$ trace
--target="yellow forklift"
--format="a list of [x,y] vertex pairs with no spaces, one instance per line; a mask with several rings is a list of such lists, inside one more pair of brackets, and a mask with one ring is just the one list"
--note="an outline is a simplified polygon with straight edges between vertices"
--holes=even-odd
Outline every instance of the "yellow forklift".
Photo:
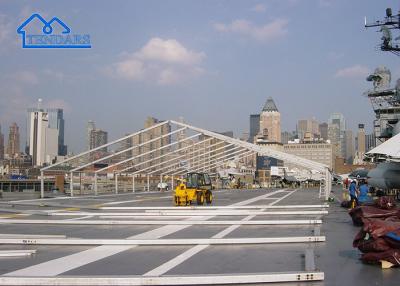
[[198,205],[204,205],[204,203],[211,204],[213,199],[212,190],[212,185],[210,177],[207,173],[191,172],[186,174],[186,178],[176,187],[174,197],[174,202],[176,206],[187,206],[193,204],[195,200]]

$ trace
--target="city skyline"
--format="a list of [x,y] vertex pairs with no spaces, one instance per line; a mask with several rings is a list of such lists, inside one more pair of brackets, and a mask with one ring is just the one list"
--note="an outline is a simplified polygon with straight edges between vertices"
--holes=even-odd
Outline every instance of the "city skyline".
[[[66,155],[67,145],[64,145],[64,127],[63,109],[55,108],[50,108],[48,109],[44,108],[43,111],[50,112],[49,114],[52,119],[51,121],[53,126],[50,127],[57,129],[61,126],[61,136],[58,136],[58,155]],[[328,116],[326,120],[322,121],[318,121],[315,117],[309,118],[300,118],[295,122],[295,126],[293,130],[287,130],[281,129],[281,133],[287,132],[301,137],[301,132],[297,131],[300,122],[305,121],[312,121],[316,123],[323,124],[327,124],[332,116],[338,115],[343,116],[341,113],[335,112]],[[84,145],[85,143],[84,149],[77,151],[79,152],[84,151],[89,149],[90,143],[90,136],[91,130],[96,130],[96,125],[94,120],[88,120],[83,128],[86,128],[85,140]],[[28,134],[24,140],[20,139],[18,145],[20,150],[26,150],[29,146],[28,140],[30,139]],[[270,96],[266,101],[260,108],[260,113],[265,109],[265,105],[271,101],[275,106],[275,104]],[[16,126],[21,130],[27,129],[27,135],[29,132],[29,127],[25,126]],[[258,116],[256,121],[259,122],[260,114],[254,114],[250,114],[250,122],[252,117]],[[5,132],[1,133],[0,129],[1,136],[2,134],[5,138],[9,138],[9,133]],[[28,108],[28,114],[33,111],[38,109],[36,108]],[[242,134],[237,134],[233,133],[235,138],[239,138]],[[4,147],[6,147],[9,142],[4,139]],[[247,130],[243,130],[242,132],[249,133],[251,126]],[[357,128],[361,124],[365,126],[365,123],[357,123]],[[23,133],[20,132],[19,137],[23,138]],[[147,116],[143,121],[144,121],[153,116]],[[17,123],[13,122],[10,126],[10,128]],[[29,121],[29,115],[26,119],[27,124]],[[76,151],[72,150],[71,153],[77,153]],[[224,132],[226,131],[219,130],[218,132]],[[105,130],[106,133],[109,133],[108,130]],[[6,148],[5,148],[4,154],[6,154]],[[56,115],[61,116],[59,119]],[[121,137],[123,135],[117,135],[117,136]],[[184,118],[181,116],[180,120]],[[99,129],[99,131],[105,131],[103,130]],[[67,137],[65,140],[69,141]],[[358,129],[354,129],[356,130],[355,135]],[[130,133],[132,133],[136,130],[134,130]],[[67,120],[68,123],[68,117]],[[1,127],[1,121],[0,124]]]
[[[107,14],[107,3],[99,1],[97,11],[91,4],[72,1],[67,3],[37,2],[33,8],[22,2],[2,1],[0,5],[1,48],[0,55],[2,62],[0,82],[4,88],[0,97],[0,125],[8,126],[15,121],[21,128],[21,142],[26,142],[26,125],[24,115],[27,108],[34,106],[38,98],[42,98],[47,107],[64,109],[66,122],[65,143],[76,153],[86,149],[86,122],[92,118],[108,132],[110,140],[138,130],[147,116],[165,119],[178,119],[181,115],[191,124],[218,131],[233,130],[236,136],[248,131],[248,115],[259,112],[259,106],[271,95],[282,114],[282,131],[294,131],[298,119],[315,117],[319,122],[325,122],[330,113],[341,112],[346,117],[354,134],[359,123],[364,123],[366,132],[370,133],[374,116],[368,99],[361,94],[372,87],[364,78],[381,64],[392,70],[392,85],[400,75],[400,70],[393,64],[393,55],[377,52],[374,48],[379,41],[376,33],[363,27],[364,15],[371,19],[378,17],[376,11],[383,11],[387,7],[398,8],[398,1],[382,1],[375,3],[336,1],[262,1],[171,2],[152,5],[152,1],[139,3],[129,2],[114,7],[117,16]],[[59,16],[79,31],[86,31],[92,35],[93,49],[75,51],[47,50],[28,51],[21,48],[16,29],[33,12]],[[117,30],[103,20],[106,16],[119,25]],[[167,8],[176,11],[173,19],[163,13]],[[348,45],[354,38],[354,34],[358,34],[355,45]],[[334,18],[342,21],[341,27],[336,27]],[[174,57],[166,53],[173,50]]]

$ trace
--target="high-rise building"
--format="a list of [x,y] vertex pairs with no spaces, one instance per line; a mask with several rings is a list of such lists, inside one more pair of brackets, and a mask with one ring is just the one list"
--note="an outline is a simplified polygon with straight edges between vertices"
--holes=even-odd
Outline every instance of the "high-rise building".
[[327,139],[328,141],[328,124],[324,122],[324,123],[319,124],[319,132],[322,139],[326,141]]
[[289,142],[289,144],[284,144],[284,152],[294,155],[314,161],[324,164],[332,168],[334,167],[334,147],[332,144],[321,142],[300,143],[294,142]]
[[20,139],[19,128],[18,126],[15,122],[10,126],[9,131],[9,136],[7,148],[7,153],[10,159],[15,157],[15,155],[19,154],[20,150]]
[[270,96],[266,102],[260,115],[260,129],[259,134],[266,135],[268,141],[272,142],[276,142],[281,143],[281,133],[280,114],[272,98]]
[[32,161],[33,165],[37,166],[41,166],[46,163],[50,163],[57,157],[58,153],[58,129],[49,128],[49,120],[48,113],[40,109],[34,110],[30,108],[29,113],[28,121],[29,123],[28,127],[29,149],[29,153],[32,157]]
[[87,149],[90,150],[91,142],[90,144],[91,140],[91,131],[96,129],[95,122],[91,120],[89,120],[87,124]]
[[[119,143],[119,146],[116,151],[119,152],[130,148],[133,147],[133,142],[132,138],[127,138]],[[115,157],[119,160],[126,160],[132,157],[132,150],[128,150],[130,151],[126,151]],[[128,136],[130,134],[125,134],[125,136]]]
[[364,164],[363,160],[366,150],[366,136],[364,126],[364,124],[359,124],[358,126],[358,130],[356,140],[355,139],[356,145],[356,150],[353,163],[359,165]]
[[366,148],[366,136],[364,126],[364,124],[360,124],[358,125],[357,142],[357,152],[364,154],[365,154]]
[[339,157],[341,153],[340,144],[340,130],[338,125],[334,124],[329,124],[328,127],[328,139],[332,145],[333,147],[334,156],[337,157]]
[[0,128],[0,160],[3,160],[4,158],[4,135],[1,131],[1,125]]
[[343,114],[339,113],[332,113],[329,119],[329,124],[335,124],[339,126],[339,130],[342,131],[346,130],[346,122],[344,117]]
[[40,166],[46,163],[49,164],[55,161],[58,156],[65,156],[67,153],[67,147],[64,143],[64,136],[65,122],[63,116],[63,109],[54,108],[44,109],[40,106],[42,101],[39,99],[37,108],[28,109],[27,138],[27,151],[32,157],[32,163],[36,166]]
[[288,142],[293,140],[296,139],[297,135],[298,134],[294,131],[290,132],[286,131],[282,131],[284,132],[281,132],[281,143],[284,144],[288,144]]
[[63,116],[63,109],[54,108],[50,109],[51,108],[47,109],[46,110],[46,111],[48,115],[48,121],[49,125],[48,128],[56,130],[58,142],[58,146],[57,147],[58,151],[58,155],[63,156],[67,155],[67,147],[64,143],[64,134],[65,122]]
[[[90,137],[90,149],[93,149],[99,147],[108,143],[108,133],[105,131],[98,129],[93,129],[95,130],[91,130]],[[107,152],[107,147],[103,148],[102,148],[98,151]]]
[[[141,156],[133,162],[135,163],[147,161],[158,158],[168,152],[169,148],[164,148],[160,150],[156,150],[163,146],[167,145],[171,143],[171,136],[164,136],[171,132],[171,128],[170,124],[164,124],[158,127],[153,128],[147,132],[143,133],[138,136],[133,137],[133,145],[142,145],[139,147],[134,149],[132,153],[133,156],[137,156],[144,153],[150,153],[147,155]],[[145,122],[144,127],[149,128],[160,123],[165,122],[152,117],[148,117]],[[161,160],[156,160],[152,163],[160,162],[166,159],[162,158]],[[145,144],[144,143],[148,141],[152,142]]]
[[297,127],[297,131],[298,137],[300,140],[304,139],[304,136],[307,132],[310,133],[313,138],[317,138],[320,137],[319,125],[318,121],[313,118],[314,119],[302,119],[298,121]]
[[365,135],[365,152],[367,152],[376,147],[376,141],[375,134],[373,133],[371,134],[369,134]]
[[[337,156],[344,158],[346,158],[346,139],[345,135],[346,127],[346,122],[344,117],[343,114],[339,113],[334,113],[330,116],[329,121],[329,125],[335,125],[338,126],[339,130],[339,139],[338,154]],[[328,134],[328,135],[328,139],[332,140],[332,138],[329,138],[329,134]],[[330,128],[329,127],[328,125],[328,129]]]
[[354,147],[353,132],[350,130],[346,130],[345,133],[345,157],[344,157],[347,164],[351,164],[353,163],[354,153]]
[[248,142],[253,143],[254,143],[254,139],[257,134],[259,133],[260,129],[260,114],[251,114],[250,117],[250,130],[249,135]]

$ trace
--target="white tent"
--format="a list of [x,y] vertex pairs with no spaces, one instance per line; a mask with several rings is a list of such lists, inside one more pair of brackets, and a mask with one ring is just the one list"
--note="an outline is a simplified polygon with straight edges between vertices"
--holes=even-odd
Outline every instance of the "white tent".
[[398,134],[371,150],[365,154],[365,160],[376,162],[385,161],[391,161],[400,162],[400,134]]
[[164,175],[173,178],[184,174],[189,171],[216,173],[218,168],[224,164],[234,159],[244,159],[255,155],[268,156],[311,170],[317,171],[325,176],[325,180],[319,196],[328,198],[331,190],[332,176],[328,166],[320,163],[262,146],[257,145],[226,136],[190,125],[172,120],[168,120],[98,147],[81,153],[65,160],[41,169],[42,186],[40,195],[44,197],[44,176],[52,174],[68,174],[70,182],[70,194],[74,196],[74,175],[79,174],[79,180],[92,178],[92,189],[97,196],[99,176],[112,175],[115,181],[115,192],[118,192],[118,177],[123,176],[124,178],[131,177],[133,191],[135,187],[135,176],[147,176],[147,185],[149,190],[149,177],[160,176],[161,181]]

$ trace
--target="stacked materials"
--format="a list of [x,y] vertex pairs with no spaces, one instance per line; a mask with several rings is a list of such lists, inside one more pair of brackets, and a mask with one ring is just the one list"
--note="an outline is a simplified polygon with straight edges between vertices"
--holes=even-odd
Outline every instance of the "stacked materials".
[[362,262],[375,264],[382,263],[382,267],[386,268],[394,266],[400,266],[400,210],[395,208],[394,202],[392,198],[382,197],[372,206],[363,206],[353,209],[349,212],[355,225],[362,226],[362,228],[353,240],[353,247],[357,247],[362,253],[361,258]]
[[400,219],[400,210],[395,208],[395,203],[393,197],[381,197],[372,204],[370,205],[365,205],[354,208],[349,211],[349,213],[353,221],[353,224],[357,226],[363,226],[363,218],[373,218],[386,219],[391,217]]

